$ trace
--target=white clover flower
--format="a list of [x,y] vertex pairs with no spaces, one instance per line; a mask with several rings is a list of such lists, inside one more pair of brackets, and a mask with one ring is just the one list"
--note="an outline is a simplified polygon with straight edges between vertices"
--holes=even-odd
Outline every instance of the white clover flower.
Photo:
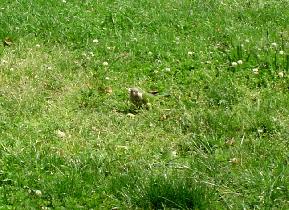
[[132,118],[136,116],[135,115],[131,113],[128,113],[127,116]]
[[284,51],[282,50],[280,51],[279,52],[280,55],[284,55]]
[[107,50],[111,50],[112,48],[109,46],[107,46]]
[[278,76],[282,78],[283,76],[284,78],[284,72],[282,71],[278,73]]
[[258,74],[259,73],[259,69],[257,68],[253,68],[252,70],[254,74]]
[[277,43],[274,42],[270,45],[274,48],[276,48],[278,46]]
[[172,70],[168,67],[166,68],[165,69],[166,72],[170,72]]
[[35,190],[35,194],[38,196],[41,196],[42,194],[43,193],[39,190]]
[[260,128],[258,128],[257,131],[259,133],[263,133],[264,131],[264,129]]
[[108,66],[108,62],[104,61],[103,64],[103,66]]
[[233,158],[228,161],[233,164],[237,164],[241,161],[237,158]]
[[239,64],[237,62],[233,62],[231,63],[232,67],[235,67]]
[[4,64],[8,63],[8,61],[4,60],[2,60],[1,63]]
[[242,60],[238,60],[237,63],[238,64],[240,65],[244,63],[243,62]]
[[174,158],[175,157],[177,156],[177,151],[172,151],[171,154]]
[[57,129],[56,134],[59,138],[65,138],[66,136],[65,132],[61,131],[62,130],[58,130]]
[[175,43],[178,44],[180,43],[180,38],[178,37],[175,38]]
[[94,39],[93,42],[94,43],[98,43],[99,42],[98,39]]
[[188,54],[189,56],[193,55],[193,52],[189,51]]

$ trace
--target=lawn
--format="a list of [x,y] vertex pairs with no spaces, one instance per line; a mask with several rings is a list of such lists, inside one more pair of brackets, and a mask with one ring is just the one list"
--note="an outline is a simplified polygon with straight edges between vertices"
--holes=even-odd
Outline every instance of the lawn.
[[[182,0],[145,0],[141,1],[123,0],[106,0],[100,1],[84,0],[18,1],[0,0],[0,112],[0,209],[289,209],[289,19],[288,0]],[[137,87],[150,94],[150,108],[135,107],[129,100],[128,89],[132,87]]]

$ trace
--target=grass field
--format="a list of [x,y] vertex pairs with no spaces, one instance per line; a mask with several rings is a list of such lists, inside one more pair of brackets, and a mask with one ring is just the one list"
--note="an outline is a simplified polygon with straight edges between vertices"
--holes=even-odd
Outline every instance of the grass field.
[[[18,1],[0,0],[0,37],[3,42],[0,46],[0,209],[289,209],[289,19],[288,0],[154,0],[133,1],[129,0],[84,0]],[[154,91],[159,93],[151,99],[151,109],[135,109],[128,100],[128,87],[138,87],[147,92]]]

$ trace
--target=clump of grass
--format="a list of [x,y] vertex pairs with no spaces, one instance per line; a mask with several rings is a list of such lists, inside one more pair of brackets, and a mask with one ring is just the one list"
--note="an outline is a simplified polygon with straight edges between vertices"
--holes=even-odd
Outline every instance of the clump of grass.
[[210,204],[213,200],[208,191],[204,190],[204,188],[190,179],[186,180],[184,178],[176,177],[158,177],[150,180],[149,185],[145,190],[144,194],[146,194],[141,198],[145,200],[140,202],[140,206],[145,208],[148,207],[155,209],[176,208],[181,209],[205,209],[210,208]]
[[177,175],[178,171],[174,171],[171,175],[164,174],[154,175],[152,172],[149,176],[141,177],[136,174],[132,174],[125,176],[121,176],[117,178],[113,178],[113,188],[116,194],[115,195],[121,198],[126,202],[129,201],[129,203],[133,208],[156,209],[207,209],[216,204],[216,198],[210,189],[209,189],[204,185],[196,182],[193,178],[185,177],[181,174]]

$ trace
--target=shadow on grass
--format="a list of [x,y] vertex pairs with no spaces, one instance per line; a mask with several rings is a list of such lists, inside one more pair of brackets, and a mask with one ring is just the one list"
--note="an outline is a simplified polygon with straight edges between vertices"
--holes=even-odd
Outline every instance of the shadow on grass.
[[159,176],[154,176],[146,178],[140,178],[136,181],[134,178],[126,176],[127,177],[119,177],[114,180],[114,184],[118,185],[119,189],[115,192],[118,198],[124,200],[125,203],[130,203],[134,208],[149,209],[210,209],[214,208],[213,204],[214,198],[213,192],[208,190],[206,187],[201,185],[190,179],[182,177],[172,176],[166,176],[163,175]]
[[127,107],[123,107],[116,110],[119,113],[127,115],[127,114],[131,114],[136,115],[142,112],[142,111],[146,111],[148,110],[142,107],[139,108],[132,105],[131,105]]
[[207,209],[209,204],[205,195],[205,191],[203,188],[185,180],[173,178],[174,179],[167,179],[163,177],[159,177],[151,180],[149,184],[145,191],[144,199],[139,201],[139,206],[144,207],[150,207],[153,209],[175,208],[180,209]]

